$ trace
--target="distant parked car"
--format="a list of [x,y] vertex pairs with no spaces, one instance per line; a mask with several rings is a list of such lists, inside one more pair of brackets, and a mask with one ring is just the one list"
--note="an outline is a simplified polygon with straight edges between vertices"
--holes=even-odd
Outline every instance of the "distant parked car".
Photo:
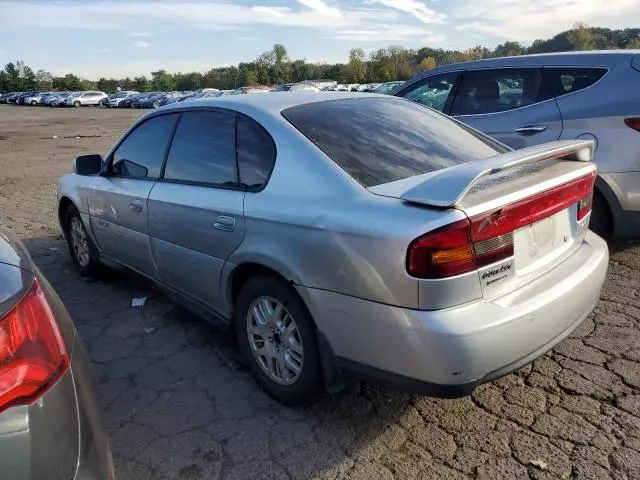
[[181,92],[167,92],[160,97],[157,101],[153,101],[151,107],[156,108],[174,103],[185,95]]
[[26,92],[19,95],[15,98],[14,103],[18,104],[19,105],[25,105],[25,100],[34,96],[38,94],[40,92],[36,92],[32,91],[30,92]]
[[110,96],[108,100],[104,105],[111,108],[116,108],[120,106],[121,103],[130,98],[140,93],[136,91],[121,91],[111,96]]
[[74,92],[63,92],[65,93],[60,93],[54,96],[51,100],[49,105],[52,107],[61,107],[66,106],[66,101],[67,99],[75,94]]
[[96,91],[87,91],[83,92],[78,92],[74,95],[70,96],[66,99],[66,104],[77,108],[83,106],[95,106],[99,105],[102,100],[107,96],[104,92]]
[[0,94],[0,104],[6,104],[7,102],[7,100],[10,95],[10,93],[2,93],[4,94]]
[[595,308],[608,267],[608,245],[588,228],[596,166],[590,161],[595,144],[588,140],[555,142],[515,151],[433,110],[399,98],[362,93],[302,93],[298,94],[240,95],[178,103],[151,112],[134,123],[107,154],[78,157],[73,172],[59,180],[57,208],[79,272],[91,276],[104,261],[124,265],[156,282],[203,317],[235,331],[240,350],[259,383],[272,395],[287,404],[309,400],[323,383],[332,384],[345,372],[356,372],[419,392],[449,397],[470,395],[477,386],[525,366],[572,333]]
[[240,95],[256,93],[265,93],[271,90],[268,86],[258,85],[252,86],[244,86],[237,89],[233,91],[232,95]]
[[54,94],[54,92],[39,92],[27,97],[24,100],[24,104],[27,105],[35,106],[43,104],[48,97]]
[[591,228],[602,235],[622,238],[640,236],[640,87],[640,55],[636,51],[621,50],[601,52],[572,52],[500,58],[446,65],[419,74],[408,81],[395,94],[448,114],[514,148],[522,148],[550,141],[566,139],[590,139],[596,141],[595,161],[599,169],[595,193]]
[[74,480],[93,479],[114,480],[114,469],[108,437],[103,423],[101,409],[94,394],[89,362],[81,340],[71,318],[53,289],[35,265],[20,242],[4,230],[0,230],[0,339],[0,460],[4,478],[21,479]]
[[119,101],[120,102],[116,105],[120,108],[131,108],[133,102],[147,94],[143,93],[139,93],[130,95],[126,97]]
[[273,90],[272,88],[271,92],[288,92],[294,84],[295,83],[285,83],[287,84],[283,84],[276,86]]
[[18,97],[24,94],[24,92],[13,92],[8,94],[7,93],[6,102],[6,103],[11,104],[11,103],[15,104],[17,100]]
[[373,93],[382,94],[391,94],[401,85],[405,83],[404,81],[393,81],[391,82],[382,83],[372,90]]

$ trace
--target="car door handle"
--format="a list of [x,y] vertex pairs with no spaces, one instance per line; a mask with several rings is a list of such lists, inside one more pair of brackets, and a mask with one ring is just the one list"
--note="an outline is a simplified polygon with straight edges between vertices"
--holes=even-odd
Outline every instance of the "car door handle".
[[233,232],[235,229],[235,219],[231,217],[225,216],[217,216],[214,223],[214,229],[229,232]]
[[526,126],[523,126],[515,129],[516,134],[517,133],[524,134],[531,134],[540,133],[546,131],[547,127],[546,125],[530,125]]
[[132,200],[129,205],[129,208],[131,212],[137,213],[141,213],[143,208],[142,206],[142,202],[137,200]]

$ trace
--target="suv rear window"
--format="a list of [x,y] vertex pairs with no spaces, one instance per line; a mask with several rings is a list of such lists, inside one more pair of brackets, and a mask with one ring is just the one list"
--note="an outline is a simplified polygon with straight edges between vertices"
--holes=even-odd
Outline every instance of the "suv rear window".
[[364,187],[371,187],[471,161],[496,155],[505,151],[501,146],[460,126],[445,116],[409,101],[397,98],[353,98],[310,103],[288,108],[283,111],[283,116],[337,164]]

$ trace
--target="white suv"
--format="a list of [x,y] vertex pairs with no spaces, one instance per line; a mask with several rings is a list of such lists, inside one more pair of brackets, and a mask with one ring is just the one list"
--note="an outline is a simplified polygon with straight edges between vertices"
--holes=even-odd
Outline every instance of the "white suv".
[[99,105],[102,100],[107,97],[106,93],[98,91],[88,91],[84,92],[79,92],[75,94],[70,96],[66,99],[65,104],[68,106],[78,107],[92,105]]

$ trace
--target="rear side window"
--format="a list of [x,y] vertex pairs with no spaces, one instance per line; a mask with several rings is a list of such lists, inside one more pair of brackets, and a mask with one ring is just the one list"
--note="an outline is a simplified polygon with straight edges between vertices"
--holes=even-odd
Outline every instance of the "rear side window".
[[551,94],[543,88],[542,75],[539,68],[528,68],[526,69],[495,69],[468,71],[465,75],[457,94],[451,111],[451,115],[475,115],[502,112],[530,105],[551,98]]
[[607,70],[603,68],[570,68],[566,67],[562,68],[544,68],[543,73],[547,87],[556,97],[581,90],[592,85],[602,78],[606,74]]
[[242,117],[237,117],[237,147],[240,182],[253,189],[259,189],[266,183],[272,171],[275,159],[275,152],[272,140],[268,135],[256,122]]
[[312,103],[289,108],[283,111],[284,117],[326,154],[331,159],[364,187],[369,187],[394,181],[502,153],[498,146],[493,147],[470,130],[464,129],[445,116],[411,102],[396,98],[390,97],[334,100]]
[[140,125],[127,136],[114,152],[111,170],[113,175],[132,178],[145,179],[155,179],[159,177],[166,149],[177,118],[177,114],[170,114],[153,117]]
[[178,125],[168,156],[164,175],[164,179],[196,183],[204,183],[214,185],[237,185],[235,134],[235,117],[229,114],[217,112],[202,112],[187,112],[183,113]]

